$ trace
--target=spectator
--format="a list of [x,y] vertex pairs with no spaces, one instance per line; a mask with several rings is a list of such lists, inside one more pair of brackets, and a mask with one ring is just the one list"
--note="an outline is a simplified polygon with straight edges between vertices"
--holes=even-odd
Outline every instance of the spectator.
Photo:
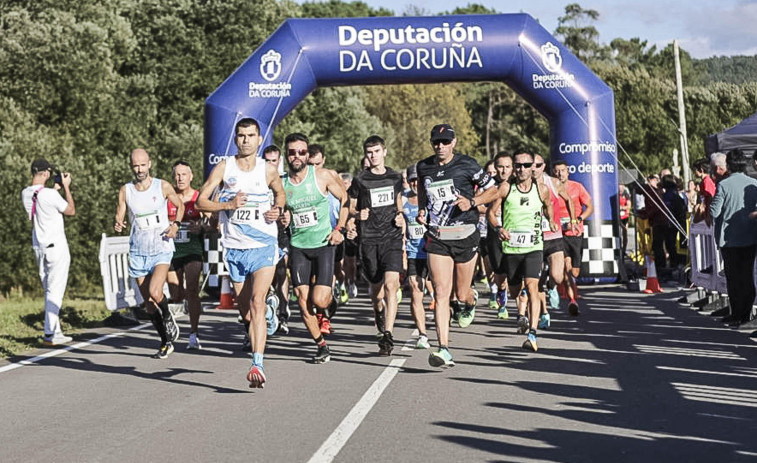
[[[667,175],[662,178],[663,192],[662,198],[666,209],[665,214],[661,214],[663,218],[659,223],[662,224],[653,229],[653,243],[659,239],[655,236],[657,230],[661,230],[664,236],[662,237],[665,250],[668,257],[668,267],[674,268],[679,265],[679,257],[677,251],[677,239],[679,227],[685,229],[686,211],[686,206],[684,201],[679,194],[679,187],[678,183],[673,175]],[[665,267],[665,258],[659,259],[657,255],[655,257],[656,262],[659,267]],[[671,222],[672,218],[676,222]]]
[[621,234],[621,244],[622,252],[621,256],[625,257],[627,248],[628,236],[628,225],[631,206],[630,195],[625,185],[621,183],[619,186],[619,196],[618,194],[620,210]]
[[[709,207],[716,190],[715,184],[709,173],[710,171],[710,160],[707,158],[702,158],[695,162],[694,167],[694,171],[695,175],[700,181],[696,203],[693,207],[693,219],[695,223],[704,219],[709,226],[712,221],[709,213]],[[716,153],[712,156],[723,157],[718,162],[722,165],[721,169],[725,170],[725,156],[721,153]]]

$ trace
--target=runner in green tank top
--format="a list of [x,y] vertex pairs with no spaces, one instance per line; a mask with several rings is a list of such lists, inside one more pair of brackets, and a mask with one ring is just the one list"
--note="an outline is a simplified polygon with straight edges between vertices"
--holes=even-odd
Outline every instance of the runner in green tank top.
[[300,183],[293,183],[289,175],[284,175],[284,187],[287,197],[287,206],[290,210],[292,215],[291,225],[291,245],[304,249],[312,249],[321,247],[327,244],[327,239],[332,230],[329,214],[329,208],[328,195],[321,191],[316,180],[315,167],[307,165],[304,180]]
[[[518,332],[523,333],[528,332],[528,336],[522,347],[536,351],[537,347],[536,331],[540,309],[538,294],[538,283],[541,275],[543,240],[541,229],[542,213],[546,217],[553,232],[558,228],[554,222],[549,190],[547,186],[533,181],[532,175],[534,160],[533,154],[521,153],[514,156],[515,179],[511,182],[503,182],[498,189],[499,194],[497,199],[491,203],[487,213],[487,217],[491,225],[497,230],[502,241],[504,257],[507,263],[508,284],[512,297],[516,298],[524,287],[524,280],[529,299],[528,303],[530,318],[521,313],[518,314]],[[496,216],[501,207],[503,226],[499,226]]]

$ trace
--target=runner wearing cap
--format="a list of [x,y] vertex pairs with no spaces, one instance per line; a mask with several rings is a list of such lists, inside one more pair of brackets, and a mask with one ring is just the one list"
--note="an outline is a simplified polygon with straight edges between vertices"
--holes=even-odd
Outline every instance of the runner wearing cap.
[[[454,286],[458,300],[465,305],[459,318],[460,327],[468,327],[475,316],[474,296],[470,285],[473,275],[479,242],[477,205],[491,202],[497,195],[494,181],[472,157],[454,152],[457,141],[454,129],[449,124],[440,124],[432,127],[430,141],[435,154],[417,163],[419,212],[416,221],[427,226],[426,241],[429,268],[434,289],[436,327],[439,346],[438,351],[430,353],[429,362],[432,366],[455,366],[449,347],[450,298]],[[478,188],[474,196],[474,186]]]

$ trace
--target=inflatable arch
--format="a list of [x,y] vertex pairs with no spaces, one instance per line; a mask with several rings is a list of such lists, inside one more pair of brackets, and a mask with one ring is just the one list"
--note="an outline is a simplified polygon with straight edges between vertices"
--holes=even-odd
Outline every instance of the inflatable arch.
[[318,86],[454,82],[467,81],[503,81],[548,119],[550,126],[550,158],[566,160],[571,171],[571,178],[582,183],[594,199],[595,212],[586,226],[582,276],[601,281],[614,281],[618,273],[617,167],[613,91],[528,14],[504,15],[481,15],[315,19],[291,19],[286,21],[231,75],[207,98],[205,106],[205,177],[222,157],[236,154],[232,127],[244,116],[259,120],[266,144],[270,142],[275,127],[295,106]]

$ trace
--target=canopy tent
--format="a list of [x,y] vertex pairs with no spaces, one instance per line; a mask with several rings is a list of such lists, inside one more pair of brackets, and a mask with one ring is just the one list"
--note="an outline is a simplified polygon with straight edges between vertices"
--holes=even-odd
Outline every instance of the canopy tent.
[[743,150],[747,156],[751,157],[754,151],[757,150],[757,112],[736,125],[721,132],[711,135],[705,139],[705,153],[708,156],[715,152],[726,152],[735,148],[739,148]]

